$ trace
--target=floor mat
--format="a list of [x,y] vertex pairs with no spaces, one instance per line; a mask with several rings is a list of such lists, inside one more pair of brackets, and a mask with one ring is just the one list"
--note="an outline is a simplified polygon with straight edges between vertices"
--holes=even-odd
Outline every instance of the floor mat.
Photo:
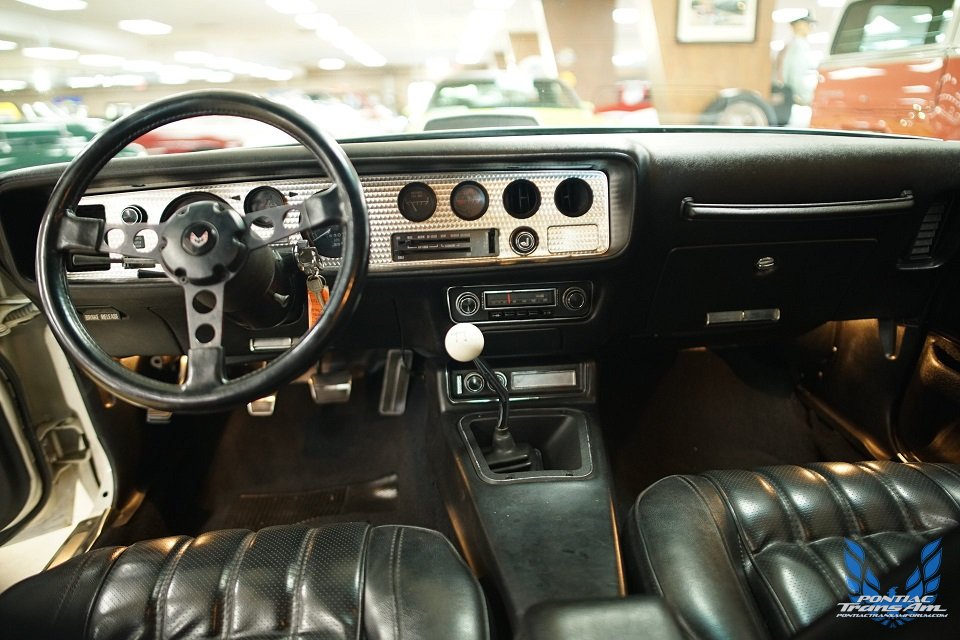
[[664,476],[727,468],[752,468],[765,465],[796,464],[827,460],[862,460],[864,455],[810,414],[795,394],[796,382],[789,368],[774,359],[741,348],[718,352],[702,348],[638,359],[630,368],[609,366],[600,386],[602,419],[617,485],[620,506],[628,506],[643,489]]
[[221,513],[218,520],[211,520],[208,527],[213,529],[242,528],[256,530],[269,526],[288,524],[333,516],[391,511],[396,510],[398,493],[398,476],[394,473],[371,481],[300,492],[276,493],[255,493],[238,495]]
[[[241,409],[230,413],[214,446],[197,452],[194,457],[205,472],[196,490],[196,503],[204,517],[179,531],[208,531],[230,526],[261,527],[310,519],[318,524],[347,521],[364,521],[373,524],[405,524],[436,529],[449,535],[453,532],[426,454],[428,438],[434,438],[437,427],[426,419],[425,385],[419,375],[411,385],[404,416],[381,416],[378,411],[382,374],[378,370],[364,378],[356,377],[349,403],[319,406],[313,403],[306,385],[291,385],[281,390],[273,417],[254,418]],[[386,482],[379,488],[371,479]]]

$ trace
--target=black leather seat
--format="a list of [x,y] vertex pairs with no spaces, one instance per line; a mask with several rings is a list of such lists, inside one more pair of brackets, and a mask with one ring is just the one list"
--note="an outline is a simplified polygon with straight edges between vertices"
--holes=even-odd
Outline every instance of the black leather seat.
[[208,638],[259,638],[311,639],[488,638],[488,628],[484,598],[476,580],[450,543],[437,532],[413,527],[339,524],[317,527],[302,525],[267,528],[256,533],[240,530],[217,531],[196,537],[172,537],[90,552],[15,585],[0,596],[0,628],[5,639]]
[[960,465],[871,462],[857,464],[835,463],[772,467],[749,471],[716,471],[694,476],[672,476],[657,482],[642,493],[630,513],[625,533],[625,550],[632,581],[649,592],[663,596],[678,613],[694,638],[788,638],[848,597],[844,565],[844,537],[859,541],[876,576],[910,560],[915,564],[922,544],[943,534],[960,523]]

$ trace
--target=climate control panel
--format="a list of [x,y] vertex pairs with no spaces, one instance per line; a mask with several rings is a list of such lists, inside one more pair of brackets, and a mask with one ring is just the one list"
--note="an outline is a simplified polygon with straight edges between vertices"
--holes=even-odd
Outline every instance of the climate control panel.
[[451,320],[458,322],[484,323],[489,322],[520,322],[579,319],[589,315],[593,305],[593,283],[588,281],[501,286],[492,285],[486,286],[453,287],[447,290],[447,301]]

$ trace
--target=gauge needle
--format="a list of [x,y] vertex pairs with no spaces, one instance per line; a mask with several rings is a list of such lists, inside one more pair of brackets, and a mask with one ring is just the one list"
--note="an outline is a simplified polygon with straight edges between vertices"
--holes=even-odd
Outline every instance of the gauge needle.
[[315,241],[320,239],[331,233],[332,229],[333,228],[330,228],[325,231],[319,235],[315,237]]

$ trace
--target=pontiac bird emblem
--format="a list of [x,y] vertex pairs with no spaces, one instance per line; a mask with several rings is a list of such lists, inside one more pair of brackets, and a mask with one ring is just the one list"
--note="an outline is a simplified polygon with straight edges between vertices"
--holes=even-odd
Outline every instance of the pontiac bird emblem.
[[209,230],[204,230],[201,234],[197,235],[195,232],[191,231],[188,238],[190,243],[198,249],[202,247],[208,242],[209,238]]

